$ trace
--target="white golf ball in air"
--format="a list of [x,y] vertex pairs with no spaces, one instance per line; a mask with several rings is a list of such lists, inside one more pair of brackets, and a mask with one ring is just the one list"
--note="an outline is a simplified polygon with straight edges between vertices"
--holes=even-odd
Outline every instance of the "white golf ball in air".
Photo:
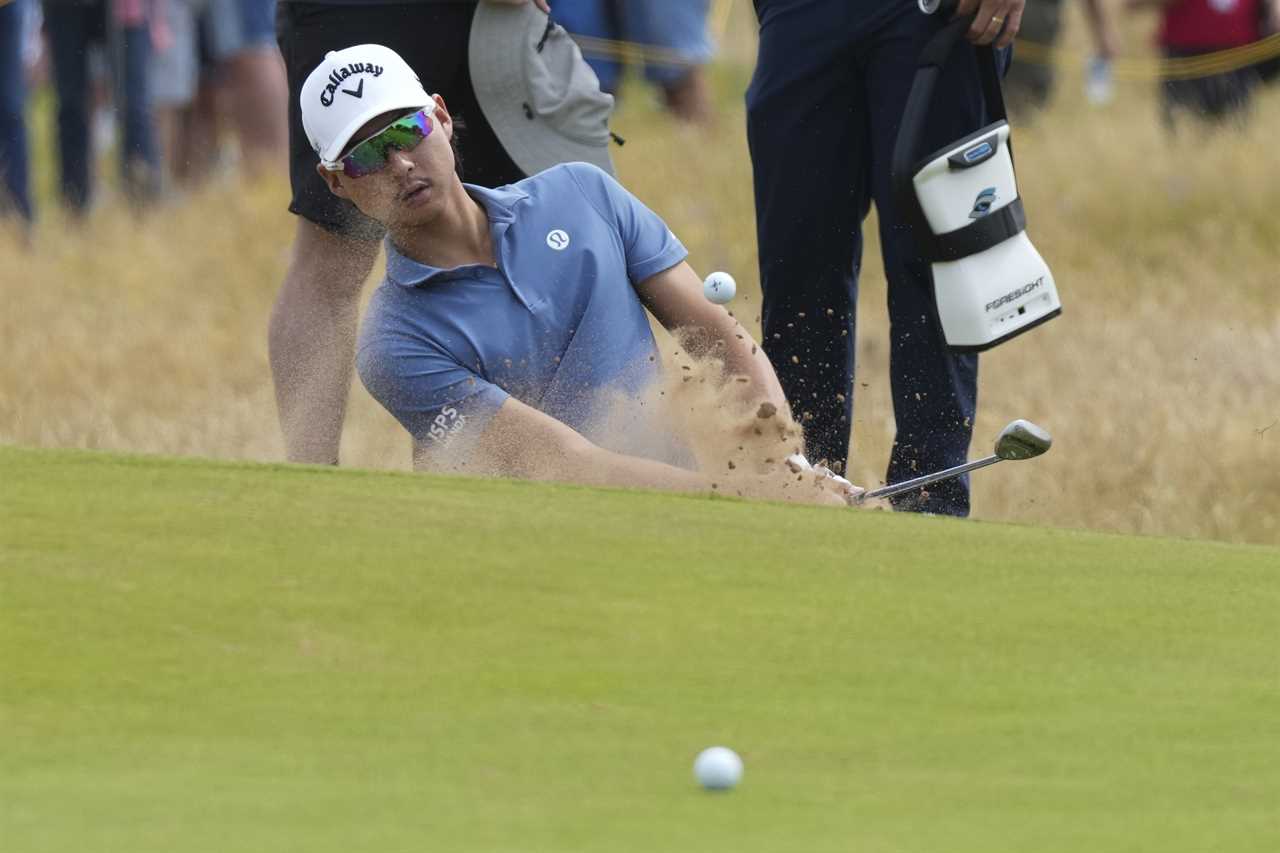
[[703,284],[704,296],[714,304],[725,304],[732,300],[736,293],[736,282],[728,272],[716,271],[707,276]]
[[743,772],[743,763],[740,757],[731,749],[721,746],[713,746],[702,751],[697,757],[694,763],[694,774],[698,782],[705,788],[711,790],[728,790],[733,788],[740,782]]

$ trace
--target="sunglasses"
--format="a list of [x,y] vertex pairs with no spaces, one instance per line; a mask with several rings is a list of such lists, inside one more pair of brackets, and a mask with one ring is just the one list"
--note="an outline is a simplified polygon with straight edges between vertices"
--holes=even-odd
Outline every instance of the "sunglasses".
[[330,171],[341,171],[348,177],[359,178],[379,172],[388,165],[388,154],[391,149],[410,151],[431,133],[433,124],[431,116],[423,109],[397,120],[358,144],[335,164],[324,166]]

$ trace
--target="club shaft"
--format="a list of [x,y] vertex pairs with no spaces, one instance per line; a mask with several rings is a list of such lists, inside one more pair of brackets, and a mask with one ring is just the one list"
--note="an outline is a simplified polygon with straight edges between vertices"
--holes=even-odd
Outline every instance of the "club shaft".
[[1001,461],[999,456],[992,455],[981,459],[969,462],[947,469],[866,492],[860,496],[859,502],[869,499],[887,497],[905,492],[971,471],[994,464]]

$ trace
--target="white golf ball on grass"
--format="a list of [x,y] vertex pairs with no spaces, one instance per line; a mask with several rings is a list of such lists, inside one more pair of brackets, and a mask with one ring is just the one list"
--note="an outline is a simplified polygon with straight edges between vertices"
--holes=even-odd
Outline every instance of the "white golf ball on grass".
[[728,272],[716,271],[707,276],[704,280],[703,286],[704,296],[714,304],[725,304],[732,300],[736,294],[736,283],[734,279]]
[[719,791],[730,790],[738,784],[743,775],[743,763],[740,757],[731,749],[721,746],[713,746],[702,751],[697,757],[694,763],[694,776],[705,789]]

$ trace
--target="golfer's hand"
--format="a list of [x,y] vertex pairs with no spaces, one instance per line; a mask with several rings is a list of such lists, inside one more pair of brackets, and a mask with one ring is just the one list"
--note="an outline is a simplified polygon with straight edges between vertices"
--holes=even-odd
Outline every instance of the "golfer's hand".
[[955,17],[964,17],[976,13],[973,23],[965,38],[978,45],[993,45],[998,48],[1007,47],[1012,43],[1019,29],[1026,0],[960,0]]
[[791,473],[812,475],[814,483],[820,490],[837,498],[845,504],[851,506],[857,504],[859,496],[864,493],[865,489],[856,485],[822,465],[813,466],[801,454],[794,454],[784,461]]
[[550,14],[550,8],[547,0],[488,0],[488,2],[510,5],[519,5],[527,2],[531,2],[544,13]]

